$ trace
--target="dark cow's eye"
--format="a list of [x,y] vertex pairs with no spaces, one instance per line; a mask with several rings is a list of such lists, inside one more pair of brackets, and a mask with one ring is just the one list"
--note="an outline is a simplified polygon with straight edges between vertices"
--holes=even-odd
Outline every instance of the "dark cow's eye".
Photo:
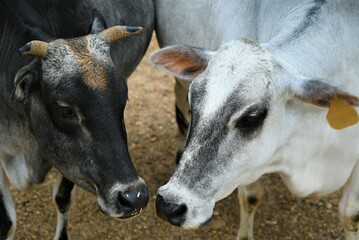
[[264,120],[267,115],[267,109],[265,109],[261,111],[251,112],[245,115],[238,120],[235,126],[235,127],[241,131],[241,133],[246,134],[244,135],[250,134],[258,129],[263,124]]
[[80,118],[79,114],[75,108],[63,102],[58,102],[53,105],[49,105],[52,107],[49,110],[51,114],[51,118],[55,126],[62,131],[68,133],[74,133],[80,122]]
[[56,117],[60,117],[60,119],[69,121],[74,120],[75,120],[79,119],[76,111],[73,107],[66,103],[58,101],[57,104],[55,112],[55,114],[58,116]]
[[60,109],[60,114],[61,118],[69,120],[74,119],[78,118],[77,117],[77,114],[75,110],[71,107],[65,106],[61,106]]

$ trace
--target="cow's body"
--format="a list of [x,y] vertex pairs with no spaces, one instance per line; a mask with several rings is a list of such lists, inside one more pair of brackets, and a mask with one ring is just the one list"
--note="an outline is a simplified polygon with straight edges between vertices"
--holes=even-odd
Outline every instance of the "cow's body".
[[[71,155],[73,151],[92,161],[85,153],[81,153],[82,149],[86,149],[86,144],[96,138],[96,142],[90,143],[99,145],[99,152],[93,154],[103,157],[104,164],[106,164],[105,156],[109,153],[114,159],[120,157],[127,161],[128,157],[123,121],[123,109],[127,96],[127,88],[124,81],[133,71],[141,59],[146,50],[152,35],[154,15],[153,5],[152,1],[55,1],[10,1],[0,0],[0,164],[0,238],[12,238],[15,227],[16,218],[7,184],[8,181],[18,189],[25,189],[35,183],[41,183],[52,166],[57,163],[62,174],[71,181],[64,178],[55,189],[54,196],[60,213],[56,238],[65,237],[67,214],[71,193],[73,186],[72,180],[85,189],[97,194],[99,199],[99,205],[106,213],[116,215],[118,210],[108,205],[107,192],[99,193],[99,191],[109,191],[96,184],[90,184],[97,181],[96,177],[89,180],[81,166],[71,166]],[[22,78],[21,71],[33,71],[36,76],[43,76],[49,79],[48,86],[54,87],[57,83],[57,93],[61,94],[63,84],[66,79],[62,80],[62,74],[69,72],[68,78],[71,78],[72,67],[76,73],[77,64],[81,64],[82,52],[76,52],[81,46],[66,40],[62,59],[58,57],[58,61],[69,62],[68,66],[48,61],[44,57],[42,62],[37,58],[20,56],[19,49],[27,43],[33,40],[52,41],[59,38],[65,39],[79,37],[102,30],[106,26],[121,25],[142,26],[145,34],[131,39],[125,39],[111,45],[111,55],[113,66],[105,51],[97,53],[97,45],[104,37],[94,37],[94,47],[89,45],[84,50],[95,56],[104,56],[99,64],[94,60],[93,66],[101,71],[91,75],[91,69],[83,76],[87,82],[84,86],[94,91],[94,95],[88,99],[88,106],[98,106],[103,109],[111,109],[111,111],[93,112],[109,119],[116,119],[113,126],[101,126],[101,130],[91,131],[97,127],[82,124],[83,121],[91,122],[91,116],[78,115],[85,138],[81,147],[76,144],[82,141],[72,143],[75,149],[67,149],[66,137],[63,141],[63,162],[58,162],[50,157],[52,141],[61,141],[61,133],[41,135],[36,127],[36,121],[40,124],[43,119],[33,120],[35,124],[30,123],[30,118],[42,116],[31,115],[27,110],[30,100],[20,101],[16,99],[20,93],[15,90],[17,77]],[[71,94],[71,98],[85,96],[89,97],[91,93],[86,94],[81,82],[73,85],[73,92],[67,91],[62,95]],[[72,111],[84,110],[76,103],[76,110],[71,109],[67,104],[59,101],[59,110],[69,108],[70,112],[63,111],[69,119],[75,115]],[[118,168],[122,168],[122,175],[135,173],[132,165],[126,166],[118,164]],[[96,79],[99,75],[118,79],[113,84],[111,80],[104,80],[102,85]],[[125,182],[119,181],[110,190],[114,193],[119,189],[124,189]],[[143,187],[143,182],[134,175],[128,179],[134,182],[139,186]],[[103,148],[101,144],[114,144],[110,152]],[[111,165],[105,165],[100,171],[106,172],[111,169]],[[108,91],[114,91],[118,95],[112,100],[106,99],[113,94]],[[95,9],[100,17],[92,24]],[[106,134],[112,127],[116,135]],[[115,106],[116,116],[112,117],[112,106]],[[88,62],[80,65],[86,70]],[[49,48],[49,54],[60,54],[53,51]],[[100,90],[104,94],[102,98],[97,94]],[[103,119],[99,119],[99,124],[106,124]],[[71,54],[76,54],[75,60],[71,60]],[[116,173],[109,173],[112,177],[117,178]],[[117,151],[124,151],[124,156],[116,156],[122,154]],[[109,138],[99,137],[102,133]],[[121,102],[116,98],[121,95]],[[56,44],[62,44],[60,39]],[[78,131],[76,125],[73,131]],[[26,53],[26,46],[22,51]],[[105,87],[114,87],[109,90]],[[105,68],[101,67],[104,62]],[[108,186],[113,183],[107,182]],[[103,47],[107,44],[101,43]],[[34,106],[38,103],[32,102]]]
[[[185,89],[185,79],[195,79],[190,88],[192,122],[185,149],[178,168],[169,183],[159,189],[158,206],[160,214],[174,224],[189,227],[198,226],[210,217],[214,203],[230,194],[237,186],[250,185],[246,188],[240,188],[241,214],[241,226],[239,237],[251,237],[253,213],[262,195],[262,188],[255,181],[265,173],[279,172],[288,188],[298,196],[322,196],[344,187],[340,208],[340,217],[346,228],[348,238],[357,239],[359,204],[358,194],[359,176],[359,124],[340,131],[331,128],[325,119],[328,110],[314,106],[328,107],[330,98],[345,95],[349,105],[358,105],[359,87],[359,44],[359,29],[356,25],[359,20],[359,4],[355,1],[220,1],[188,3],[178,0],[170,7],[163,1],[157,0],[157,34],[161,46],[183,44],[208,49],[207,51],[180,46],[167,48],[152,56],[154,63],[172,72],[179,80],[175,87]],[[237,119],[251,109],[250,105],[258,105],[259,109],[253,112],[253,118],[265,121],[254,137],[235,135],[235,130],[242,131],[246,125]],[[190,122],[183,96],[176,95],[177,105]],[[244,37],[256,40],[260,45],[249,40],[235,40]],[[316,78],[323,81],[311,81]]]

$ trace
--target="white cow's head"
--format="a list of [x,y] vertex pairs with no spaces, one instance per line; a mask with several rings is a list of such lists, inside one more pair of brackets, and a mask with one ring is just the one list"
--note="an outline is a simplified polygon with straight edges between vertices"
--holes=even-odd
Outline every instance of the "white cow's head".
[[[198,227],[211,217],[215,202],[227,196],[240,185],[246,185],[252,183],[265,173],[273,166],[272,157],[286,133],[287,129],[282,127],[290,114],[288,107],[301,101],[323,107],[328,107],[330,99],[335,96],[351,106],[359,104],[359,99],[342,91],[335,87],[322,81],[304,78],[288,65],[273,57],[266,49],[255,42],[247,39],[229,42],[216,52],[206,51],[202,49],[183,46],[173,46],[162,49],[152,55],[151,60],[154,64],[167,70],[179,78],[193,80],[190,86],[189,99],[192,116],[190,128],[184,153],[174,174],[166,185],[159,188],[156,204],[158,215],[173,224],[187,228]],[[316,111],[324,111],[320,107]]]

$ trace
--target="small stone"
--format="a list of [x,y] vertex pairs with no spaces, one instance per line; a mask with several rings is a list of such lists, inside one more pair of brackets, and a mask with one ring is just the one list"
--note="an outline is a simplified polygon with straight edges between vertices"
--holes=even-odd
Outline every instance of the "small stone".
[[213,229],[217,230],[221,229],[225,227],[225,222],[223,220],[217,219],[213,219],[215,220],[212,220],[210,224]]

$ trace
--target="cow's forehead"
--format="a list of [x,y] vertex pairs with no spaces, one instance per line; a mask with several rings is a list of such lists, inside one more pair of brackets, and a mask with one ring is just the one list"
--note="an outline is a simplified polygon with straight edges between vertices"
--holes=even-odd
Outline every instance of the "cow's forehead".
[[200,76],[197,83],[193,87],[200,85],[204,88],[202,99],[203,103],[202,113],[206,116],[213,114],[217,110],[224,104],[228,103],[228,99],[236,95],[241,101],[239,102],[249,104],[260,99],[265,99],[265,96],[268,95],[269,86],[272,78],[272,66],[268,52],[255,42],[247,39],[233,41],[226,44],[212,57],[204,74]]
[[89,35],[84,37],[73,39],[59,39],[49,43],[48,57],[43,62],[42,69],[44,78],[51,84],[56,85],[71,78],[73,76],[81,76],[87,86],[92,89],[102,91],[106,89],[107,85],[106,72],[105,67],[112,66],[112,62],[110,57],[109,46],[105,41],[96,35]]

